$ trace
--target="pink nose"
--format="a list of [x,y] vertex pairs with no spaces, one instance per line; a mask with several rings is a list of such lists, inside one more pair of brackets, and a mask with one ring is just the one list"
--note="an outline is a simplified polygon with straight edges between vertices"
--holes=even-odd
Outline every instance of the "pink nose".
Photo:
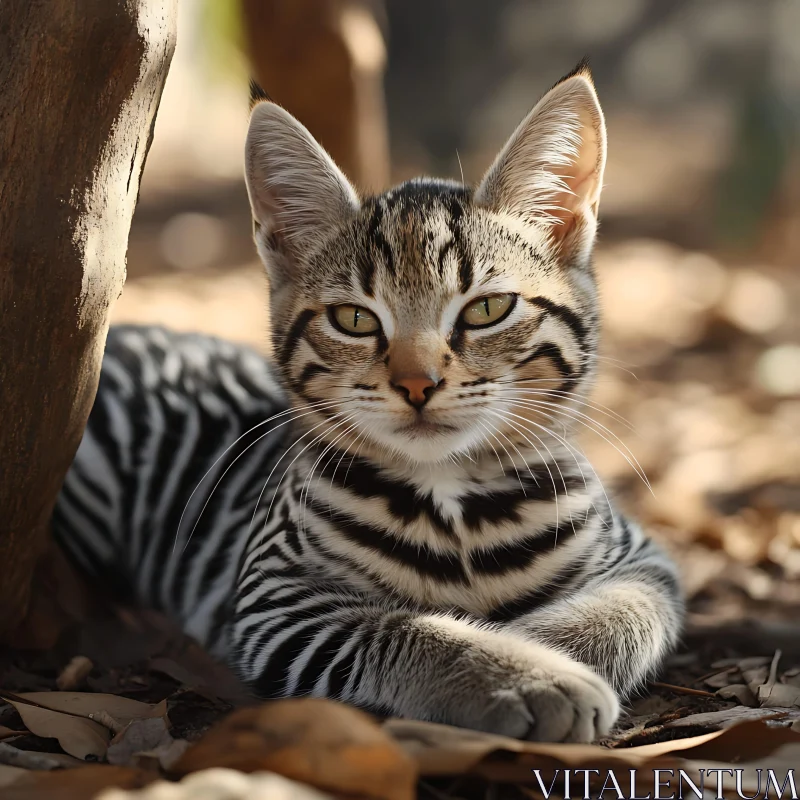
[[405,400],[416,408],[420,408],[427,402],[439,383],[429,376],[420,376],[402,377],[392,381],[392,386],[404,394]]

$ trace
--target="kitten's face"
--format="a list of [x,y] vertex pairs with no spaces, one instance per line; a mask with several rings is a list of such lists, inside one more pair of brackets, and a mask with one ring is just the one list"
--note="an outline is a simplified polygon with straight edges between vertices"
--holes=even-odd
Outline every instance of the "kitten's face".
[[342,450],[365,447],[419,462],[438,462],[458,455],[536,447],[545,428],[559,429],[565,419],[563,406],[584,388],[592,368],[596,341],[595,292],[589,263],[605,150],[602,116],[585,72],[559,83],[523,122],[474,194],[458,184],[416,180],[363,203],[306,130],[279,108],[267,103],[255,108],[248,146],[248,185],[257,225],[256,242],[270,274],[274,350],[310,442],[316,436]]

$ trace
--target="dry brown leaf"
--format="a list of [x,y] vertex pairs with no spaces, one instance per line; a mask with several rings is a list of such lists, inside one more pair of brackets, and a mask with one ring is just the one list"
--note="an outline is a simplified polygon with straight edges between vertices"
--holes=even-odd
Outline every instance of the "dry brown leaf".
[[741,671],[743,679],[754,695],[757,695],[760,687],[768,681],[769,677],[769,668],[765,666]]
[[723,760],[739,763],[748,759],[764,758],[788,745],[795,746],[800,743],[800,735],[787,728],[769,728],[762,722],[751,722],[727,729],[689,738],[636,747],[611,750],[593,745],[548,744],[530,743],[439,725],[402,720],[390,720],[385,725],[417,760],[422,775],[460,775],[469,774],[504,782],[533,783],[532,770],[539,769],[543,775],[553,775],[554,769],[591,767],[603,771],[609,769],[626,772],[633,767],[645,773],[655,767],[684,768],[695,773],[710,759]]
[[39,773],[28,772],[3,789],[1,800],[88,800],[95,797],[97,793],[109,787],[116,787],[134,789],[144,787],[158,778],[154,773],[125,767],[102,765],[89,765],[76,770]]
[[162,751],[166,752],[175,741],[169,733],[165,722],[162,717],[131,721],[126,727],[115,736],[108,747],[107,760],[113,765],[129,765],[133,764],[137,755],[147,753]]
[[31,692],[18,694],[17,697],[49,709],[92,719],[100,712],[107,714],[123,726],[135,719],[143,719],[155,717],[165,717],[167,711],[166,700],[156,704],[149,704],[116,695],[101,693],[59,692]]
[[162,718],[166,721],[166,701],[153,705],[108,694],[60,692],[33,692],[17,695],[5,694],[1,695],[16,708],[28,729],[38,736],[56,738],[65,752],[82,760],[90,757],[104,759],[110,738],[109,731],[116,733],[134,719]]
[[773,727],[762,721],[749,721],[728,728],[713,735],[683,751],[681,755],[696,762],[701,761],[712,761],[743,762],[770,757],[785,745],[797,745],[800,741],[800,731],[796,731],[789,727]]
[[800,709],[795,710],[770,708],[750,708],[742,706],[736,706],[732,708],[695,714],[665,723],[666,728],[692,727],[697,726],[727,728],[745,721],[775,719],[800,719]]
[[728,669],[705,678],[703,682],[707,686],[715,689],[719,689],[727,687],[734,683],[733,676],[737,674],[739,670],[733,669]]
[[741,684],[734,684],[718,689],[716,694],[723,699],[736,700],[740,705],[754,708],[758,706],[758,700],[748,686]]
[[721,734],[716,732],[680,740],[622,749],[610,749],[595,745],[534,743],[438,724],[407,720],[391,719],[383,725],[417,762],[422,776],[455,775],[472,772],[499,779],[500,771],[493,767],[489,769],[486,764],[496,758],[510,767],[503,778],[518,781],[530,780],[530,768],[582,767],[589,763],[594,766],[599,763],[628,768],[642,765],[659,756],[695,746]]
[[57,739],[64,752],[82,760],[91,757],[102,759],[105,755],[110,735],[107,729],[98,723],[84,717],[72,715],[18,701],[9,701],[18,712],[27,728],[37,736]]
[[776,683],[772,685],[767,685],[760,687],[758,699],[762,707],[773,708],[777,707],[784,708],[795,706],[800,706],[800,687],[793,686],[780,683]]
[[9,738],[25,734],[27,732],[23,730],[21,731],[11,729],[4,726],[0,725],[0,741]]
[[[769,667],[773,659],[773,656],[753,656],[755,657],[738,658],[727,660],[732,662],[743,672],[761,667]],[[717,662],[711,665],[715,668],[722,662]]]
[[166,773],[171,773],[176,763],[180,760],[191,745],[189,741],[183,739],[173,740],[167,744],[163,744],[153,750],[137,753],[132,761],[132,765],[143,769],[160,770]]
[[373,722],[366,714],[344,705],[324,700],[307,698],[272,702],[235,712],[213,728],[176,763],[174,773],[181,775],[211,767],[226,767],[246,772],[271,771],[337,794],[350,794],[382,800],[409,800],[415,796],[416,769],[413,761],[388,734]]

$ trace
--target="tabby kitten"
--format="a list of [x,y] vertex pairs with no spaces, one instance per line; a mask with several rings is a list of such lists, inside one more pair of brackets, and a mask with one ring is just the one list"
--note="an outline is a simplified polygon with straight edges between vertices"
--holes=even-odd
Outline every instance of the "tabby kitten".
[[247,349],[208,338],[135,327],[111,330],[95,408],[56,510],[55,529],[82,565],[180,618],[185,629],[223,655],[261,696],[314,695],[336,698],[389,714],[439,721],[526,739],[578,742],[608,733],[624,699],[656,669],[679,635],[683,608],[674,566],[638,528],[613,510],[598,478],[573,441],[573,428],[584,420],[585,396],[595,370],[599,323],[591,259],[606,152],[605,125],[589,72],[583,65],[552,88],[521,123],[475,191],[455,183],[420,179],[363,200],[305,128],[278,105],[262,101],[254,107],[246,147],[246,174],[258,252],[267,266],[275,367]]

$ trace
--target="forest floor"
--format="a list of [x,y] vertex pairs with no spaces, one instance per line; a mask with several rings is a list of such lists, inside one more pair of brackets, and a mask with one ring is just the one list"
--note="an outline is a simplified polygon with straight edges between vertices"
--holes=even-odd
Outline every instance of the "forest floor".
[[[643,241],[605,247],[598,256],[605,324],[601,366],[581,442],[609,491],[667,547],[680,564],[689,603],[688,627],[681,647],[654,682],[627,706],[614,734],[594,746],[532,745],[421,723],[373,721],[299,700],[286,720],[285,703],[265,705],[258,718],[243,710],[254,702],[230,674],[156,614],[104,607],[103,615],[67,630],[53,650],[0,652],[0,797],[90,798],[104,786],[141,787],[163,776],[175,781],[210,766],[279,773],[331,795],[385,798],[426,797],[545,797],[536,775],[567,767],[628,769],[681,768],[696,776],[701,768],[744,768],[743,791],[754,784],[756,766],[782,770],[800,763],[800,334],[800,320],[789,312],[800,302],[800,277],[759,265],[726,266],[708,255],[685,252],[660,242]],[[202,329],[265,348],[267,320],[263,277],[249,265],[226,273],[154,275],[131,281],[114,311],[118,321],[165,322],[182,329]],[[217,774],[204,797],[252,797],[277,795]],[[300,784],[284,784],[285,796],[312,797]],[[196,782],[180,792],[157,797],[200,797]],[[723,796],[738,797],[732,783]]]

